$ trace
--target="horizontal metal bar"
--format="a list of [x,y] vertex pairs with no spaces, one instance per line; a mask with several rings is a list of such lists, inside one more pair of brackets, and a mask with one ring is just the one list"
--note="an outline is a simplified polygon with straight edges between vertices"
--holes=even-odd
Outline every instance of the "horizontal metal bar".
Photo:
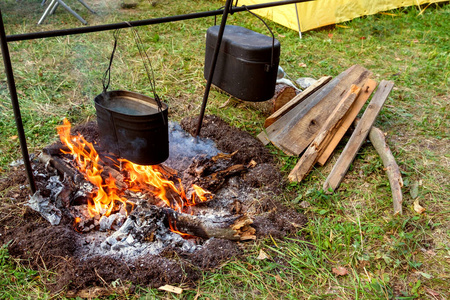
[[[11,42],[29,40],[60,36],[88,33],[111,30],[132,27],[166,23],[171,22],[214,16],[223,14],[223,9],[218,10],[202,12],[188,14],[142,20],[99,25],[74,28],[50,31],[39,32],[20,34],[6,36],[7,42]],[[245,6],[234,7],[230,10],[230,14],[243,11],[278,6],[313,1],[315,0],[283,0],[285,1],[280,1],[251,5],[244,7]]]

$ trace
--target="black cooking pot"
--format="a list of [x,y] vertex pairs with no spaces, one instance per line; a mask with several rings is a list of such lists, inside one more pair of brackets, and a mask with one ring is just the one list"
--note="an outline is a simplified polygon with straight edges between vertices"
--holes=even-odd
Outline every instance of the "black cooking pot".
[[169,154],[168,123],[168,106],[164,103],[155,101],[155,99],[136,93],[128,91],[117,90],[104,92],[94,98],[100,137],[100,144],[102,148],[120,157],[141,165],[155,165],[163,162],[168,158]]

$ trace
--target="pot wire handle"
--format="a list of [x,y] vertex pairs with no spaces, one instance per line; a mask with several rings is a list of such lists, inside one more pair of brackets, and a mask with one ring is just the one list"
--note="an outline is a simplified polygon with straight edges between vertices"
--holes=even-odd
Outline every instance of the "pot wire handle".
[[111,78],[111,69],[114,57],[118,42],[119,31],[121,31],[118,29],[116,30],[115,30],[113,34],[114,40],[114,44],[112,52],[110,58],[109,65],[103,76],[102,82],[104,95],[109,87]]
[[[271,69],[274,65],[274,55],[275,41],[275,37],[271,29],[265,21],[259,16],[253,12],[248,9],[246,5],[242,5],[246,10],[248,12],[259,19],[259,20],[263,22],[263,23],[269,31],[272,36],[272,41],[271,58],[271,62],[270,67]],[[267,71],[269,71],[268,69]]]
[[130,27],[133,32],[135,40],[136,45],[143,62],[146,73],[149,80],[151,90],[152,90],[154,98],[157,103],[159,112],[162,112],[162,103],[159,97],[156,92],[156,88],[155,79],[153,68],[150,59],[147,54],[147,53],[143,48],[143,43],[139,34],[137,30],[128,22],[126,22]]

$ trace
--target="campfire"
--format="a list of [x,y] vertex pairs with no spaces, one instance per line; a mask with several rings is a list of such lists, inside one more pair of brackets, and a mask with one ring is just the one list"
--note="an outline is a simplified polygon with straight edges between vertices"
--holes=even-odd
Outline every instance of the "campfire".
[[[103,253],[126,253],[131,252],[137,254],[148,251],[154,254],[159,252],[169,244],[177,244],[189,251],[193,251],[197,248],[199,239],[220,238],[237,241],[255,239],[255,228],[252,227],[253,219],[239,209],[229,210],[230,199],[220,199],[214,195],[230,177],[242,174],[257,165],[253,160],[246,164],[233,164],[231,159],[236,153],[227,154],[221,153],[214,147],[213,156],[202,152],[207,142],[200,139],[195,140],[175,124],[171,124],[171,135],[179,135],[200,149],[189,157],[190,165],[186,169],[186,161],[176,169],[168,165],[172,163],[175,166],[184,160],[176,157],[166,164],[152,165],[139,165],[103,150],[95,140],[90,141],[79,132],[74,134],[70,123],[66,118],[61,126],[57,126],[60,142],[45,148],[39,159],[51,169],[55,169],[55,175],[50,178],[47,187],[51,196],[43,197],[39,191],[31,199],[29,205],[54,225],[58,224],[63,217],[70,218],[75,230],[84,235],[85,243],[90,244],[90,252],[98,254]],[[222,207],[212,209],[208,205]]]
[[54,292],[64,287],[75,290],[120,280],[155,286],[196,281],[199,277],[200,271],[218,267],[223,261],[241,253],[242,242],[266,236],[282,237],[298,231],[306,222],[305,216],[277,202],[282,178],[268,150],[257,140],[247,133],[230,126],[216,116],[205,116],[201,137],[192,137],[196,124],[196,117],[187,118],[180,123],[169,123],[170,156],[163,164],[149,166],[137,165],[105,151],[98,142],[99,130],[96,123],[90,122],[72,127],[66,120],[58,129],[60,136],[59,141],[45,147],[32,163],[38,191],[28,199],[23,224],[4,230],[0,236],[2,242],[12,241],[9,247],[10,254],[29,260],[34,267],[45,267],[58,273],[57,284],[50,287]]

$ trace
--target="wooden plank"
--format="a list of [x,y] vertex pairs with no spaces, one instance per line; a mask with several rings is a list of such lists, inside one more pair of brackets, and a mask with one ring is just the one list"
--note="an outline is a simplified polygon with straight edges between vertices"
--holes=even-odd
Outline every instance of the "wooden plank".
[[283,129],[292,118],[296,118],[299,120],[313,107],[324,97],[346,76],[354,69],[356,68],[356,64],[345,71],[341,73],[333,79],[327,84],[315,92],[309,97],[294,107],[268,127],[266,128],[266,132],[269,137],[274,137],[283,130]]
[[257,136],[258,139],[262,142],[264,146],[268,145],[270,142],[270,141],[265,131],[264,130],[260,132]]
[[324,183],[323,188],[326,192],[330,190],[334,191],[338,188],[350,165],[353,161],[358,151],[365,140],[376,118],[394,85],[394,82],[383,80],[379,85],[379,86],[362,117],[355,129],[348,142],[329,175]]
[[269,138],[272,143],[288,155],[300,155],[312,141],[328,117],[344,95],[348,92],[352,84],[362,87],[371,73],[362,66],[356,65],[340,74],[312,96],[312,99],[301,103],[287,113],[266,129]]
[[339,143],[342,138],[350,127],[353,122],[360,111],[376,87],[377,83],[374,79],[368,79],[365,85],[353,105],[350,109],[348,113],[343,120],[340,126],[335,133],[334,136],[324,151],[319,158],[317,162],[322,167],[327,161]]
[[291,182],[295,181],[300,182],[311,170],[319,157],[333,137],[334,129],[339,127],[341,122],[345,115],[346,115],[360,93],[361,89],[355,85],[352,85],[350,91],[344,96],[328,118],[319,133],[307,149],[291,172],[288,177]]
[[324,76],[317,81],[306,89],[294,97],[288,102],[281,107],[275,107],[275,112],[271,115],[265,120],[264,127],[266,128],[272,124],[282,116],[285,114],[298,104],[304,100],[322,87],[329,82],[333,78],[330,76]]

